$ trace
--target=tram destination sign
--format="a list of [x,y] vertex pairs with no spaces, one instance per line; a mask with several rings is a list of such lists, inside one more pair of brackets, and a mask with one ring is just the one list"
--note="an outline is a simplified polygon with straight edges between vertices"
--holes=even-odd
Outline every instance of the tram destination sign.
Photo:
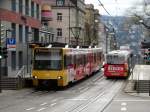
[[36,50],[35,48],[35,53],[40,53],[53,52],[60,52],[62,50],[58,49],[54,49],[44,48],[37,48]]

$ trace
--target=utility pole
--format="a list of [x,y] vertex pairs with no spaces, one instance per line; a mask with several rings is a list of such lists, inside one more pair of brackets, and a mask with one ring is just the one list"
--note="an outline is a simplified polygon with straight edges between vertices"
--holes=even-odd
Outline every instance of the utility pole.
[[[75,5],[76,9],[76,28],[77,28],[79,24],[79,20],[78,15],[79,17],[78,5],[78,1],[76,1],[76,7]],[[79,39],[80,38],[76,36],[78,35],[77,32],[78,34],[77,30],[75,31],[76,35],[75,33],[76,37],[76,44],[78,47],[79,42],[78,44]]]
[[71,3],[70,5],[70,0],[68,1],[69,3],[68,2],[69,12],[69,46],[70,44],[70,18],[71,20],[70,15],[70,9],[71,5],[70,7]]
[[106,27],[106,55],[108,52],[108,29]]
[[[11,32],[12,34],[12,30],[11,29],[7,29],[6,32],[5,47],[7,51],[7,44],[8,32]],[[7,62],[7,56],[5,59],[5,64],[6,70],[5,74],[8,75],[8,71]],[[6,52],[6,54],[7,54],[7,53]]]
[[79,12],[78,1],[76,0],[71,0],[71,1],[74,5],[74,7],[76,11],[75,17],[76,15],[75,19],[75,23],[74,27],[70,27],[71,31],[74,36],[76,42],[75,43],[77,47],[79,43],[80,31],[81,31],[81,27],[79,27]]
[[[2,81],[2,73],[1,73],[2,69],[1,69],[1,59],[2,59],[2,55],[0,59],[0,94],[2,92],[2,85],[1,85],[1,81]],[[1,20],[0,20],[0,53],[2,51],[2,47],[1,47],[2,44],[1,44]],[[0,55],[1,55],[1,54]]]

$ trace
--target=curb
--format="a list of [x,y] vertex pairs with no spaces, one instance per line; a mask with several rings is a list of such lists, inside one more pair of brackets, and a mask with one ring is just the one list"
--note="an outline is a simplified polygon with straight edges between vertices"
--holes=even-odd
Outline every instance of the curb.
[[149,93],[137,93],[136,89],[135,91],[134,89],[135,81],[130,81],[128,80],[123,90],[125,90],[123,91],[129,95],[137,97],[150,98]]

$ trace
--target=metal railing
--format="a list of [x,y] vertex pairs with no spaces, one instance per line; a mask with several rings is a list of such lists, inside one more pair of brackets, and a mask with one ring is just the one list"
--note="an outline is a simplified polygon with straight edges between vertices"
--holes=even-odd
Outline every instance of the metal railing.
[[26,68],[24,65],[18,72],[16,76],[19,77],[25,78]]
[[149,78],[149,97],[150,95],[150,76]]
[[24,65],[19,71],[16,76],[17,76],[18,83],[17,84],[17,88],[19,89],[24,87],[25,77],[26,71],[26,67]]
[[138,73],[137,86],[137,93],[139,93],[139,78],[140,76],[139,71],[138,69]]

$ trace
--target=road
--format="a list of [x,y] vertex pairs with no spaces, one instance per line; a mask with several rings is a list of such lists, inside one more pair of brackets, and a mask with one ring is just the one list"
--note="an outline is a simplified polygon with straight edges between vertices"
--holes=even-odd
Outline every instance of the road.
[[[125,82],[125,80],[117,80],[113,79],[113,80],[109,79],[109,80],[102,76],[102,72],[101,74],[100,72],[95,75],[68,88],[63,90],[53,91],[36,91],[32,89],[25,89],[18,92],[15,92],[8,96],[7,95],[1,96],[0,97],[1,102],[0,103],[0,112],[103,112],[101,111],[108,112],[120,112],[121,107],[122,108],[127,109],[127,106],[131,104],[133,105],[137,103],[137,101],[133,102],[131,102],[132,99],[135,100],[132,96],[127,95],[123,93],[122,94],[122,89]],[[143,99],[136,99],[142,103]],[[145,100],[144,100],[145,103],[149,105],[149,101],[145,102]],[[118,111],[115,110],[118,109]]]
[[[132,93],[132,97],[130,92],[130,95],[125,93],[124,94],[123,87],[124,87],[125,83],[122,87],[122,89],[119,91],[118,92],[116,96],[115,96],[110,104],[104,112],[119,112],[123,111],[130,112],[149,112],[150,110],[150,97],[148,97],[148,93],[138,95],[137,93]],[[133,71],[133,76],[129,78],[131,79],[129,80],[142,80],[144,81],[149,80],[150,72],[150,66],[148,65],[136,65]]]
[[146,97],[141,97],[132,95],[132,96],[128,94],[124,93],[121,89],[121,91],[119,91],[115,98],[112,101],[109,105],[104,112],[149,112],[150,110],[150,98]]

